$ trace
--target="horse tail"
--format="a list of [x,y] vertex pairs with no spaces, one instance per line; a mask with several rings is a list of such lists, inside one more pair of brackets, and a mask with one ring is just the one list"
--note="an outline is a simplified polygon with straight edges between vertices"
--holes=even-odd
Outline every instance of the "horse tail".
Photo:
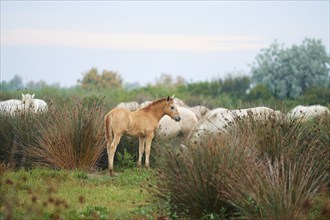
[[110,116],[108,113],[105,117],[105,136],[108,143],[111,144],[112,138],[112,128]]

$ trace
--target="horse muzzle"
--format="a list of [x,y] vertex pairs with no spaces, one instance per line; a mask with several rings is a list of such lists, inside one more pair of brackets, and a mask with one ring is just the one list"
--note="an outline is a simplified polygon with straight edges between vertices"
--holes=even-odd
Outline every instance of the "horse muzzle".
[[175,116],[174,119],[175,121],[179,122],[181,119],[181,117],[179,116]]

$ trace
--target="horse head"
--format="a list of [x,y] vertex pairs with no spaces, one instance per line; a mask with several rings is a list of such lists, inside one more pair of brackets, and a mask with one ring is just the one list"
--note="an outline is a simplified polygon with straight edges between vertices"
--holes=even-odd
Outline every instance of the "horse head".
[[164,110],[165,114],[172,118],[172,119],[176,121],[180,121],[181,119],[180,114],[176,107],[174,103],[174,99],[169,97],[169,95],[166,100],[166,104]]
[[22,102],[24,106],[24,108],[33,108],[34,106],[33,100],[35,95],[34,93],[33,95],[27,94],[22,94]]

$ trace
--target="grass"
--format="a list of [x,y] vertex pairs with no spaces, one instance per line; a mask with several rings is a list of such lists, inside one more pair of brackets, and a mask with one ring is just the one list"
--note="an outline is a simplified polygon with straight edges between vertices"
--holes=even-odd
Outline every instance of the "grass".
[[330,157],[329,145],[330,114],[323,117],[306,123],[288,121],[283,118],[270,118],[264,121],[259,121],[249,117],[237,122],[237,126],[228,133],[220,133],[207,139],[200,139],[204,144],[188,144],[176,152],[165,150],[160,153],[164,163],[159,165],[158,181],[154,188],[155,195],[165,201],[169,201],[169,205],[178,215],[196,219],[216,217],[220,219],[238,218],[245,219],[330,219],[329,177]]
[[153,170],[139,169],[135,168],[129,169],[125,168],[118,177],[114,178],[109,177],[107,172],[100,172],[88,173],[84,171],[78,170],[69,171],[65,170],[54,170],[46,168],[36,168],[28,170],[5,171],[1,177],[0,198],[0,219],[52,219],[56,218],[65,219],[121,219],[144,218],[156,215],[157,208],[152,201],[152,194],[148,193],[146,189],[155,176]]

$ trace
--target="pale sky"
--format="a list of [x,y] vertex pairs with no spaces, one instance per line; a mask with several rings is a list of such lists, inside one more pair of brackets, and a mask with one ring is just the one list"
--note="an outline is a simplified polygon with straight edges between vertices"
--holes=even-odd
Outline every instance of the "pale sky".
[[24,82],[43,80],[50,84],[59,82],[61,86],[74,86],[90,68],[95,67],[100,71],[105,70],[117,71],[127,84],[137,82],[141,85],[152,83],[163,73],[170,74],[174,77],[181,76],[189,82],[205,81],[224,76],[232,72],[249,73],[250,66],[261,49],[269,47],[275,39],[289,48],[293,44],[300,45],[305,38],[320,39],[330,54],[330,0],[318,1],[11,1],[1,0],[1,80],[9,81],[16,74],[22,76]]

